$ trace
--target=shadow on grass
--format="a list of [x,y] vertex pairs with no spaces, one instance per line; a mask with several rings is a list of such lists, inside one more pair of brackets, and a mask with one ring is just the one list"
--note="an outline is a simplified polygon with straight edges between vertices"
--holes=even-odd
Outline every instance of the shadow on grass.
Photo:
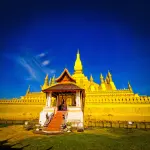
[[8,144],[9,139],[1,141],[0,142],[0,150],[9,150],[14,149],[21,150],[28,146],[29,146],[29,144],[25,146],[18,148],[11,148],[14,146],[18,144],[20,143],[18,143],[11,145]]
[[[110,132],[116,132],[123,135],[124,136],[116,137],[118,138],[108,135],[106,135],[99,133],[95,130],[95,133],[66,133],[62,135],[47,135],[47,136],[27,138],[18,142],[22,144],[23,145],[29,145],[26,147],[23,148],[27,150],[29,150],[27,149],[38,150],[46,150],[50,149],[59,150],[80,150],[78,149],[87,150],[101,150],[99,149],[106,150],[133,150],[149,150],[150,148],[150,135],[145,132],[136,130],[128,130],[130,131],[124,130],[119,130],[111,129]],[[21,148],[19,144],[13,146],[16,148]]]
[[[0,142],[0,150],[23,150],[24,148],[29,146],[31,144],[28,144],[24,146],[17,148],[13,148],[14,146],[19,145],[23,145],[21,143],[17,143],[13,144],[9,145],[11,144],[8,144],[9,139],[1,141]],[[46,150],[49,150],[53,148],[53,147],[52,145],[51,147]]]

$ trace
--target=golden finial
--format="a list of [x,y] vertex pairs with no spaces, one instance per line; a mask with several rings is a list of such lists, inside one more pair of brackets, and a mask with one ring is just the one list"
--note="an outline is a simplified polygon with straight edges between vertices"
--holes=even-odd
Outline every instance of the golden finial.
[[111,77],[112,76],[109,70],[108,71],[108,77]]
[[93,82],[93,78],[91,73],[90,80],[92,82]]
[[29,84],[26,94],[30,93],[30,86]]
[[44,88],[46,87],[49,86],[49,82],[48,75],[47,73],[44,81],[43,89]]
[[107,80],[107,74],[104,80],[106,84],[107,83],[106,78]]
[[80,53],[78,48],[77,53],[77,59],[80,59]]
[[102,73],[101,72],[100,78],[102,84],[104,81],[104,79]]
[[48,75],[47,73],[45,79],[48,79]]
[[129,81],[128,82],[128,88],[131,92],[132,90],[132,88]]
[[49,87],[51,85],[52,81],[51,77],[49,81]]
[[50,83],[55,84],[55,73],[52,79],[52,82]]
[[82,63],[80,59],[80,56],[79,49],[78,49],[75,63],[74,68],[75,73],[82,73]]
[[128,87],[130,87],[130,82],[128,80]]
[[53,80],[55,80],[55,73],[53,76]]
[[109,77],[106,75],[105,83],[109,83]]
[[101,80],[103,77],[102,72],[100,75]]
[[78,47],[77,54],[81,54],[79,52],[79,48]]
[[107,75],[106,80],[108,80],[109,79]]
[[112,82],[112,76],[110,72],[109,71],[108,69],[108,77],[110,82]]

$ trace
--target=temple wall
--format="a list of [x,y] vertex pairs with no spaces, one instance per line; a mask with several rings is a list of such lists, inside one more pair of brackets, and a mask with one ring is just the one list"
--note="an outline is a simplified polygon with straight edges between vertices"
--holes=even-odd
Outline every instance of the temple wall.
[[129,95],[120,94],[112,95],[106,94],[108,95],[101,95],[104,93],[99,94],[93,93],[87,93],[86,96],[85,100],[84,115],[84,124],[87,125],[88,125],[90,121],[92,125],[92,122],[103,121],[129,121],[146,122],[150,122],[150,98],[146,96],[138,96],[133,94]]
[[84,112],[84,120],[85,126],[89,122],[93,120],[94,121],[129,121],[146,122],[150,122],[150,104],[122,104],[103,103],[99,104],[95,104],[85,105]]
[[[46,101],[46,99],[44,97],[40,98],[35,98],[34,96],[30,96],[29,98],[18,99],[8,100],[0,100],[0,120],[26,120],[39,119],[40,112],[44,109],[42,108],[45,107]],[[56,103],[55,98],[52,98],[51,106],[56,106]]]
[[39,119],[39,115],[45,105],[46,104],[40,104],[42,105],[38,104],[39,105],[35,104],[34,105],[32,104],[23,104],[25,103],[20,104],[16,103],[18,104],[12,103],[13,104],[7,103],[4,104],[0,103],[0,120],[26,120],[35,119]]
[[14,105],[44,105],[46,102],[46,100],[40,100],[42,101],[38,100],[0,100],[0,106],[2,104],[6,104],[11,105],[9,104]]
[[[86,95],[84,107],[84,122],[86,125],[89,121],[93,120],[100,121],[104,120],[111,121],[131,121],[150,122],[150,97],[144,96],[138,96],[133,94],[129,95],[118,95],[118,94],[111,96],[113,95],[105,95],[105,93],[86,93]],[[39,99],[34,99],[31,97],[30,99],[26,99],[4,100],[0,100],[0,119],[3,120],[24,120],[35,119],[39,119],[39,115],[45,105],[46,101],[47,100],[43,98]],[[56,106],[56,102],[54,98],[52,98],[52,101],[51,106]]]
[[141,103],[146,104],[150,104],[150,97],[146,96],[142,96],[130,95],[118,95],[120,94],[112,95],[108,95],[92,94],[94,95],[90,94],[86,94],[86,101],[85,99],[86,104],[88,104],[89,105],[95,103],[93,104],[106,103],[116,103],[127,104],[125,103],[134,104],[143,104]]

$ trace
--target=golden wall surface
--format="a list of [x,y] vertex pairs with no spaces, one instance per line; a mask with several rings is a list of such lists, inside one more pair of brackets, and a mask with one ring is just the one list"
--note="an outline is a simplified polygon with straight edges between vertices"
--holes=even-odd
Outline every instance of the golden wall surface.
[[39,119],[39,114],[45,105],[32,105],[16,104],[0,104],[0,119],[3,120],[26,120]]
[[100,121],[129,121],[136,122],[150,122],[150,104],[117,104],[107,103],[109,104],[104,104],[94,105],[96,104],[86,106],[84,109],[85,113],[84,114],[84,123],[87,124],[89,120],[90,122],[91,120]]
[[39,119],[39,115],[45,105],[46,101],[46,97],[45,93],[37,92],[29,93],[29,92],[24,96],[23,96],[19,99],[12,98],[14,99],[10,100],[3,100],[5,99],[0,100],[0,119],[3,120],[24,120]]
[[125,92],[105,92],[97,93],[87,92],[85,100],[84,109],[84,124],[88,126],[89,122],[106,121],[130,121],[135,122],[133,121],[142,122],[150,122],[150,98],[146,96],[139,96],[136,94],[130,94],[124,91]]

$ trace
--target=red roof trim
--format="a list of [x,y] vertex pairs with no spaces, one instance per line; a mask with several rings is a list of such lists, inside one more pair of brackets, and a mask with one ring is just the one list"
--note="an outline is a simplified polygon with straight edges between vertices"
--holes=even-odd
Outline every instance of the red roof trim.
[[68,70],[67,71],[66,67],[59,77],[54,81],[59,82],[62,80],[63,76],[64,74],[65,76],[65,72],[71,80],[71,81],[76,83],[76,80],[72,78]]
[[75,92],[80,90],[68,90],[64,89],[66,90],[44,90],[44,92],[51,92],[49,91],[54,92]]
[[51,92],[58,91],[64,91],[62,92],[67,91],[81,91],[85,90],[81,88],[74,83],[70,83],[72,82],[68,83],[58,83],[54,85],[43,90],[41,91],[46,92],[47,91],[48,92],[53,91]]

